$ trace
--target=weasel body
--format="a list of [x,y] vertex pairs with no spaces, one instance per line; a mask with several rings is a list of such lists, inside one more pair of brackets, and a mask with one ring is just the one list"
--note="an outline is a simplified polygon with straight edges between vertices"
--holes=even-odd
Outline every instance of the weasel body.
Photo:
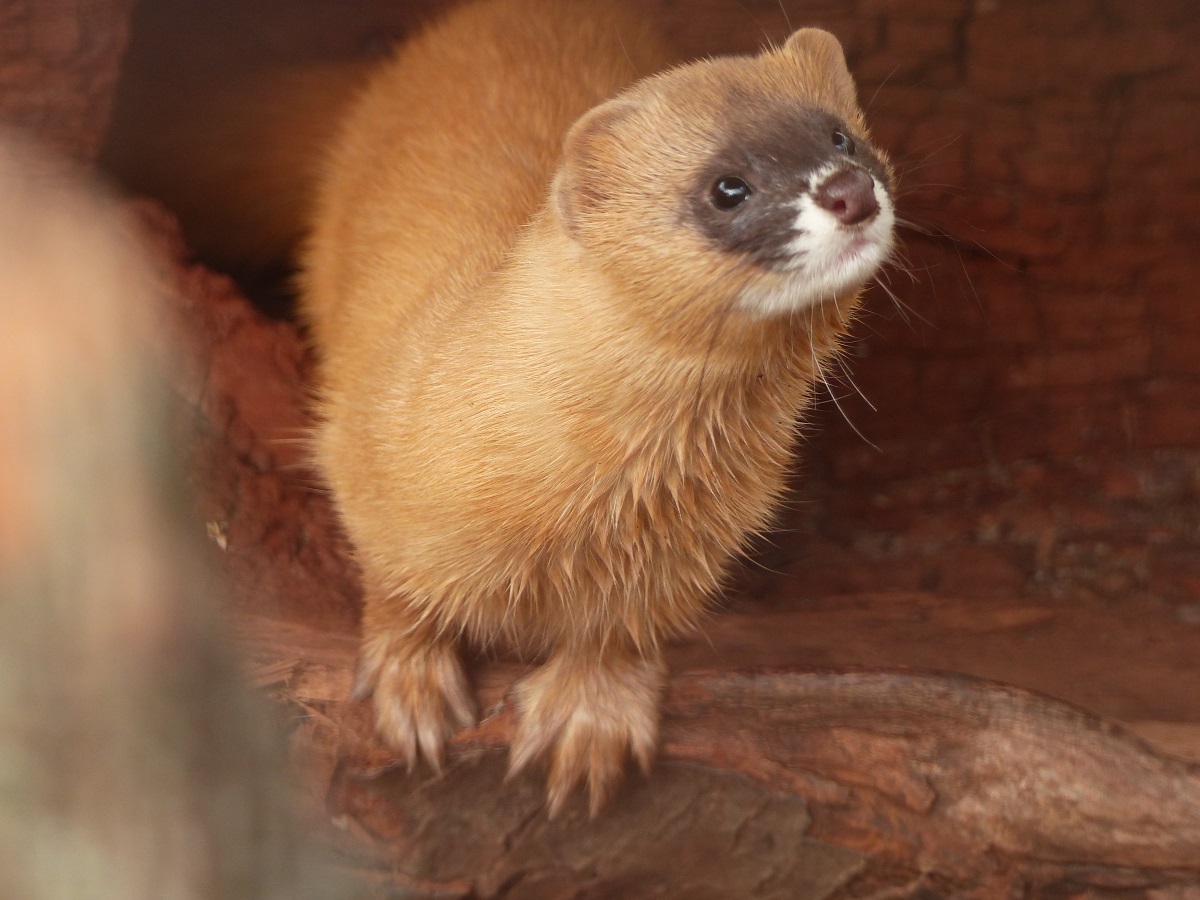
[[[359,693],[373,695],[379,733],[412,764],[422,757],[439,767],[449,734],[475,717],[458,645],[505,646],[542,662],[518,687],[512,767],[548,757],[552,811],[584,780],[595,812],[618,782],[628,754],[648,767],[655,749],[664,640],[694,625],[734,556],[769,523],[796,443],[796,424],[866,282],[890,253],[893,221],[890,168],[869,139],[839,44],[830,34],[809,28],[755,57],[713,59],[680,66],[640,15],[618,4],[564,0],[484,0],[457,7],[365,76],[353,66],[333,76],[353,94],[335,127],[322,111],[306,132],[272,129],[334,106],[333,89],[275,102],[259,116],[241,108],[231,126],[250,121],[265,172],[258,177],[242,154],[200,152],[201,141],[181,142],[175,164],[204,170],[198,190],[177,190],[184,213],[224,256],[261,256],[300,232],[301,305],[319,356],[316,454],[362,564],[365,598]],[[274,196],[248,202],[239,228],[213,181],[244,197],[258,184]],[[328,141],[322,166],[309,154],[314,142]],[[229,120],[201,132],[225,136]],[[300,86],[304,74],[275,81]]]
[[833,350],[860,291],[892,246],[891,170],[870,143],[840,47],[828,33],[807,29],[756,57],[716,59],[659,72],[671,59],[640,18],[612,5],[490,0],[457,9],[380,68],[348,114],[329,154],[302,263],[305,308],[321,356],[319,458],[361,559],[366,591],[360,689],[373,694],[380,734],[412,763],[419,755],[440,766],[445,738],[474,716],[457,644],[503,644],[546,661],[518,685],[513,769],[548,755],[552,811],[585,779],[596,811],[619,779],[627,752],[648,767],[655,747],[664,639],[693,626],[735,554],[770,522],[818,368]]

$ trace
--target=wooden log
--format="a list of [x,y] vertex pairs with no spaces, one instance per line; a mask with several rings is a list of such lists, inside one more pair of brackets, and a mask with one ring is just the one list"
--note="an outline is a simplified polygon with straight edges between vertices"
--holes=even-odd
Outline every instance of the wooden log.
[[[504,694],[521,669],[490,662],[475,672],[487,718],[452,741],[447,773],[406,772],[373,737],[368,705],[344,703],[355,657],[353,637],[265,619],[243,620],[241,634],[261,684],[303,714],[297,718],[296,742],[308,759],[306,776],[312,797],[341,828],[340,846],[368,870],[405,873],[403,880],[466,896],[497,896],[498,886],[529,878],[611,892],[620,884],[670,884],[684,896],[706,896],[687,885],[726,884],[716,896],[841,896],[833,890],[884,871],[905,882],[915,873],[962,889],[991,885],[981,896],[1008,896],[1009,885],[1037,882],[1157,887],[1177,880],[1196,885],[1200,826],[1200,767],[1162,756],[1124,729],[1041,695],[963,676],[918,673],[779,670],[678,673],[665,700],[663,756],[649,779],[635,778],[602,819],[589,823],[582,800],[553,823],[545,817],[541,776],[532,773],[506,780],[504,753],[513,718]],[[794,894],[799,882],[824,885],[825,893]],[[779,873],[775,888],[757,887],[765,872]]]

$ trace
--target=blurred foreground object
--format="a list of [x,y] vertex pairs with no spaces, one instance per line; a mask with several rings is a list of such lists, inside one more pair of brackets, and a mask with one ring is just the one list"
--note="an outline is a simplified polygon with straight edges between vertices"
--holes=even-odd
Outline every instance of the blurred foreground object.
[[0,896],[14,900],[50,898],[290,898],[346,896],[314,865],[294,821],[279,733],[266,726],[265,704],[244,686],[218,625],[211,578],[196,545],[167,433],[167,394],[154,377],[144,336],[163,286],[144,262],[134,229],[94,187],[32,147],[0,134],[0,518]]

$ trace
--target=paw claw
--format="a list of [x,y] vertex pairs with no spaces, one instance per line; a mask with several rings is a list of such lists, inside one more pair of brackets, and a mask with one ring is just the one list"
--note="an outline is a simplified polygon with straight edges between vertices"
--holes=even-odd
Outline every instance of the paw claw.
[[586,782],[592,818],[602,810],[622,780],[626,759],[631,754],[645,772],[651,766],[656,745],[659,695],[666,676],[661,660],[624,657],[579,665],[560,655],[517,685],[517,700],[520,718],[510,751],[510,776],[524,769],[535,759],[549,757],[548,794],[550,818],[557,817],[579,785]]
[[366,643],[354,695],[373,694],[377,732],[386,744],[395,750],[411,773],[422,757],[436,773],[444,768],[446,741],[460,728],[475,724],[474,704],[460,660],[452,647],[439,645],[423,646],[414,651],[410,643],[385,640]]

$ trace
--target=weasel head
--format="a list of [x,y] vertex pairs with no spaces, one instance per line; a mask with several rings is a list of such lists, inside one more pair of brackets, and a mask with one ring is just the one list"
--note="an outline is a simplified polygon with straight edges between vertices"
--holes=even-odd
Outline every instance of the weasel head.
[[598,257],[601,266],[656,317],[677,316],[683,303],[697,312],[737,310],[750,320],[777,319],[832,301],[845,310],[891,252],[894,224],[892,172],[884,154],[872,147],[840,45],[830,33],[802,28],[781,47],[756,56],[700,61],[646,80],[585,115],[568,134],[552,193],[553,205],[567,234]]

